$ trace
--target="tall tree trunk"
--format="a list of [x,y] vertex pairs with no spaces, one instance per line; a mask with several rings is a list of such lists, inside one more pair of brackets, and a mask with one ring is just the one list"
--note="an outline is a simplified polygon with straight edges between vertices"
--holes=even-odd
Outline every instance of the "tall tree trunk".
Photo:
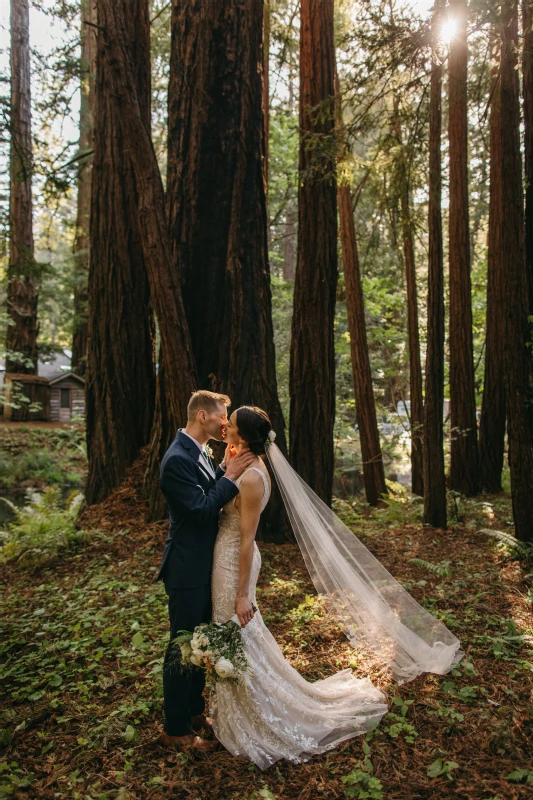
[[[486,321],[485,367],[480,426],[480,478],[482,488],[490,492],[500,492],[504,455],[504,445],[506,416],[505,401],[504,354],[505,318],[500,309],[505,292],[505,275],[503,269],[502,234],[503,218],[502,191],[501,107],[499,67],[493,70],[490,127],[490,180],[488,246],[488,267]],[[501,47],[499,36],[496,43],[499,51]]]
[[263,39],[263,70],[262,95],[264,130],[264,147],[263,166],[265,189],[265,194],[268,195],[269,161],[269,129],[270,113],[269,74],[270,41],[271,23],[271,12],[269,0],[264,0]]
[[[118,104],[108,62],[106,21],[99,3],[98,21],[101,28],[97,38],[96,71],[96,99],[90,228],[89,323],[87,394],[87,434],[89,466],[86,497],[90,504],[102,501],[122,480],[126,470],[149,439],[155,392],[153,319],[150,308],[150,293],[138,221],[138,192],[127,140],[120,125]],[[129,11],[119,44],[135,57],[134,81],[138,95],[142,124],[150,130],[150,62],[148,2],[138,2]]]
[[396,95],[394,102],[393,134],[397,141],[399,162],[396,167],[401,221],[401,229],[406,279],[409,359],[410,391],[411,456],[412,492],[423,497],[423,404],[422,373],[420,351],[415,254],[409,183],[409,167],[402,140],[401,121],[399,115],[399,99]]
[[283,276],[286,281],[290,281],[294,280],[295,274],[295,253],[296,231],[296,210],[293,206],[293,202],[290,197],[287,203],[286,219],[283,248]]
[[[283,276],[286,281],[293,281],[295,276],[297,231],[296,225],[297,221],[297,203],[292,190],[287,201],[283,251]],[[289,79],[289,111],[292,115],[294,111],[294,93],[292,71],[289,65],[290,72]]]
[[340,185],[337,190],[347,309],[356,410],[363,464],[363,475],[367,502],[372,505],[377,505],[383,494],[387,493],[373,391],[373,387],[366,331],[364,304],[356,235],[353,214],[352,192],[348,186]]
[[292,464],[301,476],[326,503],[331,502],[334,462],[335,380],[334,321],[337,278],[337,234],[336,189],[333,162],[326,155],[328,148],[314,147],[319,140],[325,145],[334,134],[335,117],[334,102],[334,71],[333,0],[302,0],[300,26],[300,114],[298,251],[294,295],[290,371],[290,452]]
[[502,230],[503,269],[505,276],[504,308],[505,326],[504,361],[508,424],[509,454],[513,512],[517,538],[523,541],[533,541],[533,464],[531,420],[528,412],[529,394],[529,359],[527,349],[528,330],[527,281],[524,242],[524,220],[522,170],[520,147],[520,123],[519,80],[517,68],[518,30],[518,0],[504,0],[502,4],[501,112],[501,146],[502,204],[505,211],[505,223]]
[[[151,138],[143,96],[139,91],[136,78],[136,67],[139,63],[138,55],[132,47],[128,29],[130,5],[125,0],[98,0],[98,14],[103,53],[103,67],[110,82],[123,136],[134,170],[140,240],[148,274],[151,298],[158,322],[161,340],[160,376],[164,376],[164,383],[159,380],[157,389],[159,416],[155,415],[150,438],[150,456],[146,478],[152,509],[157,509],[160,495],[157,480],[159,461],[163,443],[168,430],[174,431],[185,418],[186,407],[191,394],[198,386],[196,371],[177,271],[169,235],[163,186]],[[142,0],[143,30],[148,18],[146,0]],[[142,40],[148,42],[148,31]]]
[[29,0],[11,0],[11,134],[10,157],[10,202],[9,217],[10,225],[7,306],[10,323],[7,328],[6,347],[6,373],[37,374],[37,336],[38,332],[37,309],[37,294],[34,275],[34,247],[32,223],[32,160],[29,21]]
[[403,245],[406,276],[408,328],[410,379],[410,394],[411,452],[412,492],[420,496],[424,495],[423,472],[423,407],[422,374],[420,351],[416,273],[411,207],[408,184],[406,183],[402,189],[401,204]]
[[525,246],[528,292],[528,314],[533,315],[533,0],[522,0],[523,50],[522,62],[523,78],[524,149],[525,163]]
[[81,39],[82,43],[81,64],[80,137],[79,135],[76,236],[74,246],[75,273],[74,310],[75,315],[72,348],[72,371],[83,377],[86,371],[88,332],[88,308],[89,234],[91,197],[92,153],[94,146],[94,98],[96,63],[96,41],[94,24],[96,24],[96,0],[83,0],[81,8]]
[[[268,411],[280,448],[285,449],[284,421],[277,393],[267,241],[267,222],[264,174],[265,136],[261,72],[263,16],[263,3],[234,0],[219,4],[193,0],[186,4],[177,0],[173,3],[171,71],[169,89],[169,123],[167,192],[170,233],[177,258],[185,308],[198,372],[199,387],[225,392],[231,397],[233,405],[254,404]],[[262,519],[262,537],[273,541],[282,537],[284,527],[281,498],[277,493]]]
[[431,28],[433,47],[430,98],[429,159],[429,195],[428,218],[429,243],[426,373],[424,415],[424,522],[437,528],[447,528],[446,490],[443,441],[444,363],[444,348],[445,326],[443,250],[441,201],[442,183],[441,150],[442,113],[442,78],[443,70],[438,43],[446,0],[435,0]]
[[472,332],[471,287],[469,229],[468,155],[467,128],[467,0],[449,0],[450,13],[456,22],[456,31],[450,48],[449,61],[449,151],[450,173],[449,236],[450,320],[449,329],[451,414],[451,462],[449,483],[451,488],[468,496],[475,495],[479,489],[477,435]]
[[[372,505],[377,505],[383,494],[387,492],[385,481],[384,468],[376,413],[367,336],[363,293],[354,216],[354,205],[352,192],[348,184],[342,181],[337,187],[337,201],[340,224],[340,235],[349,329],[352,370],[356,408],[356,416],[360,442],[363,467],[363,477],[367,502]],[[342,104],[339,79],[336,71],[335,78],[335,92],[336,118],[340,142],[343,136]]]

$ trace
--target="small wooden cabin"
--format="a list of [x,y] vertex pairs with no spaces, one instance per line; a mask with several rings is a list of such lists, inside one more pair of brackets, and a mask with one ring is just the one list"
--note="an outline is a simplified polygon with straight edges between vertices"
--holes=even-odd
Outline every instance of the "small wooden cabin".
[[[5,362],[0,358],[0,391],[0,414],[11,421],[39,421],[69,423],[72,419],[83,417],[85,413],[85,381],[71,371],[71,354],[67,351],[61,351],[48,358],[38,359],[38,375],[15,374],[5,373]],[[2,395],[8,402],[2,405]],[[18,407],[7,405],[11,402]],[[28,399],[18,400],[22,397]]]
[[74,417],[82,417],[85,412],[85,381],[73,372],[66,372],[49,380],[50,399],[49,404],[50,410],[48,419],[52,422],[68,422]]

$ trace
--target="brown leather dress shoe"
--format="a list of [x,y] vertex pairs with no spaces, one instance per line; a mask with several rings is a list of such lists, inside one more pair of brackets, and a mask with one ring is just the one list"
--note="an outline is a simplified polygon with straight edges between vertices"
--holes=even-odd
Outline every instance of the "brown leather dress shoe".
[[197,732],[203,729],[210,731],[214,730],[213,729],[213,724],[211,718],[205,714],[200,714],[192,716],[191,722],[193,730]]
[[176,747],[185,752],[192,752],[206,753],[213,752],[219,748],[218,742],[213,742],[205,740],[194,734],[190,734],[182,736],[172,736],[164,732],[160,738],[161,743],[166,746]]

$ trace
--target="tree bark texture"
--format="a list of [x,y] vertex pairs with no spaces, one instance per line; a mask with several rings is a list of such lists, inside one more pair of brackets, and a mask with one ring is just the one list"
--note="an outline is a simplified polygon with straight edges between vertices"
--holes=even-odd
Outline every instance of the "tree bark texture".
[[340,185],[337,191],[348,319],[357,421],[363,462],[363,475],[367,502],[372,505],[377,505],[383,494],[387,493],[377,420],[366,331],[363,293],[361,279],[351,191],[348,186]]
[[[264,170],[265,138],[262,71],[263,2],[232,0],[222,3],[206,3],[201,0],[173,0],[171,71],[169,89],[169,128],[167,198],[170,233],[175,253],[199,380],[198,387],[229,394],[234,408],[251,403],[267,410],[281,449],[286,450],[283,417],[277,394],[267,239],[267,221]],[[281,497],[276,493],[262,520],[262,537],[277,541],[285,529]]]
[[[298,217],[297,206],[297,198],[292,191],[287,199],[285,217],[286,221],[285,226],[283,252],[283,278],[288,281],[293,281],[295,276],[296,260],[297,228],[297,221]],[[289,77],[289,112],[292,114],[294,110],[294,93],[292,71]]]
[[411,209],[408,185],[406,183],[402,189],[401,201],[403,246],[406,276],[410,379],[410,396],[411,452],[412,492],[423,497],[423,398],[418,316],[418,301],[416,279],[416,271]]
[[82,4],[81,35],[82,46],[80,67],[81,73],[80,127],[78,159],[77,206],[76,237],[74,244],[75,276],[74,303],[74,324],[71,367],[74,372],[83,377],[86,372],[88,331],[88,280],[90,236],[89,238],[92,166],[93,162],[92,153],[94,146],[94,102],[96,63],[96,34],[94,26],[96,22],[96,0],[85,0]]
[[[493,70],[490,127],[490,180],[488,246],[488,264],[484,384],[480,424],[480,473],[481,487],[486,491],[496,493],[502,491],[501,480],[504,458],[504,446],[506,415],[505,400],[504,355],[505,318],[502,312],[502,301],[505,294],[505,275],[503,269],[502,234],[503,218],[502,191],[501,107],[499,67]],[[498,36],[497,45],[500,51],[501,44]]]
[[297,238],[296,224],[297,218],[297,212],[293,205],[293,200],[289,199],[287,203],[286,215],[286,219],[283,248],[283,274],[284,280],[289,281],[294,280],[295,274],[296,250],[295,245]]
[[[130,147],[119,120],[120,99],[116,96],[106,45],[108,30],[103,4],[98,5],[98,20],[103,29],[97,34],[96,101],[90,228],[89,325],[87,390],[86,395],[88,456],[89,468],[86,495],[89,504],[99,502],[120,484],[128,467],[148,441],[153,412],[155,390],[153,321],[150,306],[150,292],[138,219],[139,193],[130,155]],[[121,48],[135,58],[131,76],[139,101],[139,123],[148,132],[150,124],[150,63],[148,2],[140,2],[132,6],[118,35]]]
[[154,415],[146,479],[146,487],[150,494],[152,512],[158,508],[160,496],[157,479],[160,456],[165,444],[165,431],[174,430],[184,421],[187,404],[191,394],[199,385],[176,265],[169,234],[164,191],[155,153],[135,78],[136,53],[126,46],[127,38],[125,33],[129,6],[124,0],[98,0],[98,12],[103,44],[105,65],[111,80],[119,115],[121,128],[134,171],[137,194],[139,231],[150,286],[151,300],[157,317],[161,340],[160,368],[164,375],[164,387],[158,386],[159,414]]
[[445,315],[442,216],[441,207],[442,180],[441,149],[442,117],[442,82],[443,66],[437,44],[446,0],[435,0],[432,22],[433,51],[430,94],[429,147],[429,194],[428,217],[429,247],[428,275],[427,340],[424,415],[424,523],[439,528],[447,528],[447,511],[443,440],[444,366]]
[[518,32],[518,0],[505,0],[502,4],[501,108],[501,147],[502,203],[505,210],[505,223],[502,228],[503,269],[505,276],[504,311],[505,321],[505,340],[504,355],[508,426],[509,454],[513,513],[517,538],[523,541],[533,541],[533,460],[530,416],[528,412],[529,394],[529,360],[527,348],[528,327],[527,316],[527,278],[526,274],[522,170],[520,147],[520,119],[519,80],[517,68]]
[[34,245],[32,223],[32,156],[29,25],[29,0],[11,0],[11,53],[10,57],[11,75],[11,136],[10,151],[9,262],[7,274],[7,310],[10,323],[7,328],[6,345],[6,373],[23,374],[37,374],[37,339],[38,331],[37,304],[38,300],[34,274]]
[[449,325],[451,420],[451,460],[449,484],[451,488],[467,496],[475,495],[478,491],[478,456],[472,330],[469,219],[467,116],[467,0],[450,0],[449,7],[451,16],[455,19],[457,28],[450,47],[449,60],[449,160],[450,164],[449,251],[450,318]]
[[338,276],[336,243],[337,235],[336,190],[334,158],[331,154],[335,126],[334,87],[335,64],[333,26],[333,0],[302,0],[300,14],[300,90],[299,204],[297,265],[295,279],[290,366],[290,453],[292,464],[301,476],[325,502],[331,503],[334,462],[335,380],[334,325],[336,290]]
[[524,150],[525,166],[525,246],[528,292],[528,314],[533,315],[533,0],[523,0],[522,5],[523,47],[522,61],[523,83]]
[[419,333],[415,254],[409,183],[409,167],[407,157],[403,147],[401,121],[399,115],[399,98],[395,97],[395,111],[393,125],[393,133],[398,145],[398,161],[396,165],[397,190],[399,197],[401,232],[406,279],[410,388],[411,461],[412,483],[412,492],[423,497],[423,393]]

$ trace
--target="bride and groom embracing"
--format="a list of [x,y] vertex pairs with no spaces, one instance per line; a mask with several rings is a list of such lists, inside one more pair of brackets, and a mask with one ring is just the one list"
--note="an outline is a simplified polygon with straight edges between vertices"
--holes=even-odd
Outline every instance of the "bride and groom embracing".
[[[247,757],[264,770],[281,758],[298,763],[376,727],[387,710],[386,697],[366,678],[356,678],[349,668],[315,683],[307,682],[285,659],[257,609],[256,587],[262,560],[255,539],[261,513],[268,503],[272,485],[263,458],[268,458],[311,578],[328,611],[341,623],[350,641],[370,648],[391,666],[393,677],[401,684],[424,672],[446,673],[462,656],[456,636],[414,600],[290,466],[275,443],[268,415],[258,407],[242,406],[227,417],[228,396],[198,390],[188,404],[186,429],[180,429],[161,463],[160,485],[169,506],[170,527],[158,579],[162,579],[167,593],[171,632],[163,668],[165,726],[162,743],[208,753],[218,745],[196,734],[211,726],[219,742],[232,754]],[[182,668],[172,642],[179,630],[190,630],[205,622],[226,622],[236,614],[241,622],[243,643],[249,668],[242,683],[221,680],[213,689],[208,717],[205,713],[203,668]],[[215,471],[206,445],[210,438],[227,444],[223,463]]]

